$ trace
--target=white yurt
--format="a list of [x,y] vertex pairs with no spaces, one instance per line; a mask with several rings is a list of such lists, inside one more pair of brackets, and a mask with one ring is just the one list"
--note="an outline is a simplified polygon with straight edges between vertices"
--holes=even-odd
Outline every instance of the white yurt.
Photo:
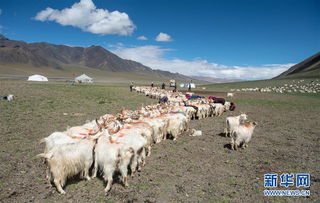
[[80,83],[93,83],[93,79],[88,76],[84,74],[82,74],[82,75],[75,78],[75,82]]
[[191,88],[195,88],[197,86],[193,83],[186,83],[184,84],[180,84],[180,87],[189,88],[189,84],[190,84]]
[[32,75],[28,77],[28,81],[48,81],[48,78],[44,76],[40,75],[35,74],[37,75]]

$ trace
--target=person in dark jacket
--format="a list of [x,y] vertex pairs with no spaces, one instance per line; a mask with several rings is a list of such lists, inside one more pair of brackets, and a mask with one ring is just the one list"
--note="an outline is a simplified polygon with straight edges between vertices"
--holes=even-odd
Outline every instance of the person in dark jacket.
[[169,97],[165,96],[159,99],[159,103],[164,103],[168,102],[168,98]]
[[229,109],[230,111],[234,111],[236,107],[236,105],[232,102],[230,103],[231,105]]
[[162,85],[161,89],[165,89],[165,83],[162,83]]
[[188,90],[190,93],[191,89],[191,83],[189,83],[188,86]]
[[173,92],[177,92],[177,85],[175,81],[174,86]]
[[131,82],[130,87],[130,92],[132,92],[133,88],[133,84],[135,83]]

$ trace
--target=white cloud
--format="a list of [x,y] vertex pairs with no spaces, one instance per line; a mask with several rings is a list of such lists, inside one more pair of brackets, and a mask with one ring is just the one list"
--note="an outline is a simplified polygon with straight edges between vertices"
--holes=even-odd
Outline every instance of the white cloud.
[[126,13],[117,11],[110,12],[105,9],[98,9],[91,0],[81,0],[80,2],[72,5],[71,8],[65,8],[61,10],[53,9],[49,7],[37,13],[37,14],[34,18],[35,20],[44,21],[54,21],[64,26],[68,25],[80,28],[84,31],[89,32],[96,34],[108,34],[129,35],[133,32],[136,27],[130,19]]
[[171,36],[165,33],[160,32],[157,36],[155,40],[161,42],[167,42],[172,41],[172,40]]
[[148,38],[144,36],[140,36],[136,39],[141,40],[148,40]]
[[270,64],[259,66],[228,66],[220,64],[214,63],[209,62],[206,60],[197,59],[190,61],[179,59],[175,59],[169,60],[164,58],[164,56],[167,52],[172,50],[168,49],[164,49],[158,46],[154,46],[148,45],[149,46],[131,47],[127,47],[121,46],[115,47],[117,48],[111,51],[123,58],[137,61],[141,63],[154,69],[158,69],[173,72],[177,72],[185,75],[194,76],[207,76],[220,78],[237,79],[251,80],[264,79],[268,79],[276,76],[295,64]]

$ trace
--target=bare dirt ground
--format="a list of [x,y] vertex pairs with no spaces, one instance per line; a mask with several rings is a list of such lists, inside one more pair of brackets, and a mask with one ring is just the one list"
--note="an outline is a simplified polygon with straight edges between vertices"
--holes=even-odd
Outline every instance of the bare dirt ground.
[[[45,179],[45,167],[42,161],[34,156],[43,151],[43,145],[39,144],[39,140],[55,131],[63,131],[67,125],[82,125],[86,119],[92,119],[107,112],[116,113],[123,105],[134,110],[144,103],[156,102],[139,94],[128,92],[127,88],[117,87],[92,86],[88,87],[76,87],[65,85],[34,85],[6,81],[1,83],[0,89],[2,95],[8,90],[20,96],[12,103],[1,101],[0,106],[1,114],[0,121],[0,201],[7,202],[320,202],[320,127],[319,118],[320,112],[319,97],[252,93],[240,93],[232,100],[239,106],[235,112],[229,112],[220,117],[215,117],[191,121],[191,128],[204,131],[202,137],[192,137],[185,133],[179,137],[177,141],[166,140],[154,146],[151,156],[147,160],[146,166],[134,177],[129,179],[130,186],[126,188],[116,179],[108,196],[104,196],[104,184],[101,178],[89,181],[80,180],[76,178],[68,181],[65,188],[67,195],[59,195],[54,187],[50,189]],[[265,173],[311,173],[311,197],[263,197]],[[259,122],[248,148],[231,151],[227,145],[230,140],[223,135],[224,122],[227,115],[238,113],[242,110],[249,115],[249,119]],[[200,92],[207,95],[224,96],[224,92],[207,92]],[[65,112],[69,112],[68,116],[61,116]],[[118,98],[113,100],[108,100],[109,97]],[[287,189],[279,186],[275,189]],[[109,95],[102,98],[100,94]],[[290,186],[288,189],[297,189]]]

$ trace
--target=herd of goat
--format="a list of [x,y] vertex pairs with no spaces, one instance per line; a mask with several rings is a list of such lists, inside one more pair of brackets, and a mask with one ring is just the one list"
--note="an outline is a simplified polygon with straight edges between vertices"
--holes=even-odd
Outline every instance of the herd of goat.
[[236,92],[241,92],[239,91],[248,92],[265,92],[270,93],[268,92],[285,93],[319,93],[320,91],[320,84],[318,80],[319,79],[317,79],[313,81],[297,80],[288,81],[288,83],[284,84],[281,86],[269,86],[260,88],[256,87],[252,88],[232,89],[229,91]]
[[[202,135],[202,132],[189,129],[189,122],[193,119],[202,119],[213,116],[221,116],[223,112],[228,111],[230,106],[230,102],[225,102],[222,98],[215,100],[211,98],[201,98],[188,100],[184,94],[150,87],[132,87],[135,91],[146,96],[163,101],[160,99],[166,98],[165,102],[154,105],[143,106],[137,110],[129,110],[123,109],[117,115],[106,114],[96,119],[81,126],[70,127],[65,132],[55,132],[40,141],[45,142],[45,151],[37,156],[44,158],[47,166],[46,173],[46,177],[50,184],[53,182],[57,189],[61,194],[65,194],[63,188],[68,178],[80,174],[81,177],[89,180],[97,176],[98,171],[101,171],[102,177],[107,183],[105,190],[106,195],[111,188],[114,172],[119,170],[124,186],[128,186],[128,173],[132,176],[144,166],[146,162],[146,157],[151,155],[152,145],[168,138],[175,140],[185,131],[190,131],[198,136]],[[231,116],[227,117],[226,122],[225,135],[231,137],[231,149],[235,150],[240,146],[245,148],[250,140],[257,122],[244,122],[247,118],[246,114],[242,113],[238,116]],[[92,175],[90,178],[90,169],[94,163]]]

